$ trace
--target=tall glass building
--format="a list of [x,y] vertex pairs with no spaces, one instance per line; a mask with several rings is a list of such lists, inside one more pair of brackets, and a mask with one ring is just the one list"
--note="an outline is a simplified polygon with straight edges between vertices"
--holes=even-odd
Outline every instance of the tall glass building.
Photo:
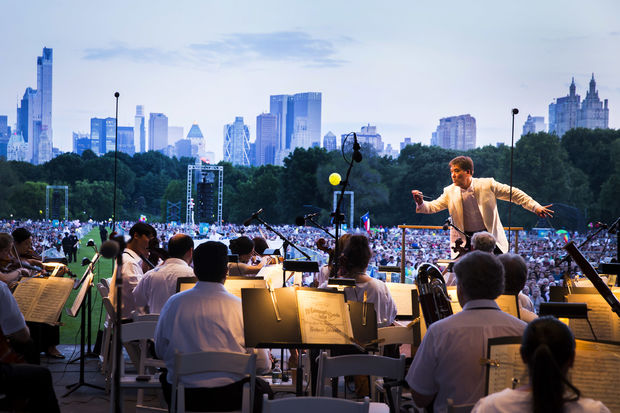
[[243,123],[243,117],[236,117],[234,123],[225,125],[224,132],[223,161],[231,163],[236,166],[250,166],[250,136],[248,127]]

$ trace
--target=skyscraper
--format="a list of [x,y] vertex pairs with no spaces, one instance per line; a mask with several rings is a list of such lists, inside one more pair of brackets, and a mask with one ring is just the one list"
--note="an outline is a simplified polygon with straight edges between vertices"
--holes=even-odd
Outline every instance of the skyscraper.
[[288,153],[298,147],[307,148],[314,146],[320,146],[321,136],[321,110],[322,94],[319,92],[309,92],[292,95],[274,95],[270,96],[270,113],[277,116],[277,131],[279,143],[276,153],[276,164],[282,165],[282,162]]
[[243,121],[243,117],[236,117],[234,123],[225,125],[224,130],[223,161],[231,163],[236,166],[250,166],[250,137],[248,128]]
[[270,113],[264,113],[257,116],[256,123],[256,140],[255,144],[256,156],[255,166],[267,165],[268,164],[275,164],[275,157],[276,149],[278,146],[277,123],[277,116]]
[[72,133],[73,148],[73,152],[80,155],[86,150],[92,150],[91,143],[90,135],[88,133],[76,132]]
[[168,117],[161,113],[150,113],[148,135],[149,133],[149,150],[161,151],[167,148],[168,144]]
[[186,137],[191,140],[191,157],[203,157],[205,154],[205,147],[204,138],[199,126],[196,122],[191,127]]
[[139,143],[139,152],[142,153],[146,152],[146,133],[145,128],[144,105],[136,105],[136,111],[134,127],[134,140],[137,139]]
[[544,122],[544,117],[532,116],[528,114],[528,117],[526,121],[523,126],[522,136],[532,133],[544,132],[546,130],[546,126]]
[[[372,126],[369,124],[366,126],[362,126],[360,132],[356,134],[358,141],[360,145],[364,144],[372,146],[378,154],[382,155],[384,151],[384,144],[382,140],[381,135],[377,133],[376,126]],[[341,146],[345,145],[348,151],[352,151],[352,146],[354,142],[354,138],[352,134],[341,134]],[[344,142],[346,137],[346,144]]]
[[413,145],[412,138],[410,137],[405,137],[403,141],[404,142],[400,142],[400,150],[402,151],[405,147],[409,145]]
[[28,147],[26,159],[35,164],[40,164],[49,161],[52,157],[53,136],[52,131],[52,71],[53,53],[51,48],[43,48],[43,54],[37,57],[37,90],[27,87],[20,105],[17,109],[17,134],[22,136]]
[[0,157],[4,157],[6,160],[7,154],[7,147],[10,136],[9,137],[8,118],[5,114],[0,117]]
[[593,73],[589,85],[589,89],[579,111],[577,122],[578,127],[582,127],[590,129],[594,129],[598,128],[607,129],[609,116],[608,100],[606,99],[602,103],[598,96],[598,92],[596,89],[596,84]]
[[118,151],[133,156],[135,152],[134,133],[135,127],[127,126],[118,126]]
[[475,118],[468,114],[464,115],[442,118],[433,138],[431,142],[445,149],[453,149],[465,151],[476,148],[476,123]]
[[565,97],[557,98],[555,103],[549,104],[549,133],[554,133],[561,137],[569,130],[577,127],[581,127],[591,129],[600,128],[607,129],[609,115],[608,100],[600,101],[593,73],[586,97],[581,103],[580,96],[576,94],[576,88],[574,78],[572,80],[569,90],[569,94]]
[[104,155],[109,152],[115,150],[116,124],[115,118],[108,117],[110,118],[91,118],[91,126],[90,130],[91,148],[97,155]]
[[323,141],[323,147],[328,151],[332,151],[337,149],[337,139],[335,133],[334,135],[331,131],[327,131],[329,132],[324,136]]

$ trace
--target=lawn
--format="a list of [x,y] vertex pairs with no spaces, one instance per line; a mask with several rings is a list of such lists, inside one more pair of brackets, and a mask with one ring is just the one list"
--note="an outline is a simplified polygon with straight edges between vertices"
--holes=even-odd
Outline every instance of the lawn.
[[[113,260],[101,258],[95,266],[93,286],[91,291],[92,317],[91,343],[94,345],[98,330],[103,328],[103,323],[105,320],[105,311],[102,307],[102,303],[101,296],[97,290],[96,285],[101,278],[108,278],[112,276],[113,266]],[[96,226],[81,240],[77,255],[78,261],[69,264],[70,270],[80,278],[88,267],[82,267],[81,263],[83,256],[92,259],[95,252],[93,248],[86,246],[88,240],[93,239],[99,248],[101,241],[98,228]],[[62,325],[60,329],[60,344],[79,344],[80,340],[81,310],[75,318],[70,316],[63,312],[61,319]],[[73,290],[67,302],[66,307],[70,308],[74,301],[79,290]]]

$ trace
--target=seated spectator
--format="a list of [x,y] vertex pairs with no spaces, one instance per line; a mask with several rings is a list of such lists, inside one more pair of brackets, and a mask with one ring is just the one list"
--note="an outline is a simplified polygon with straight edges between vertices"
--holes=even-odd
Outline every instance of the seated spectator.
[[163,264],[149,271],[139,280],[137,285],[133,292],[135,302],[137,307],[142,307],[145,313],[159,313],[168,299],[176,293],[177,283],[177,279],[181,277],[193,277],[194,273],[192,268],[188,265],[192,262],[193,246],[193,240],[188,235],[182,234],[177,234],[170,239],[168,252],[169,258],[166,259]]
[[[155,351],[165,362],[168,374],[162,374],[160,378],[166,400],[170,405],[171,393],[171,382],[174,370],[174,359],[176,352],[189,353],[203,351],[234,352],[251,352],[255,350],[245,348],[242,307],[241,300],[225,290],[224,285],[228,270],[228,248],[223,244],[212,240],[198,246],[194,252],[194,272],[199,281],[194,288],[174,295],[167,302],[162,309],[155,333]],[[187,410],[199,410],[208,407],[212,410],[222,411],[240,409],[243,382],[239,378],[221,373],[210,373],[184,379],[186,404]],[[272,392],[267,383],[257,377],[254,405],[254,411],[260,411],[263,394]],[[257,367],[258,373],[268,371],[271,363],[265,350],[258,352]]]
[[458,260],[454,267],[457,280],[457,295],[463,311],[433,323],[429,326],[405,379],[411,388],[414,401],[420,407],[425,407],[433,403],[434,413],[444,413],[447,409],[447,399],[451,398],[455,404],[473,404],[484,396],[485,382],[485,367],[480,364],[480,358],[485,357],[488,339],[503,336],[520,336],[527,325],[522,321],[500,310],[494,300],[504,291],[504,277],[503,266],[494,255],[479,251],[472,251]]
[[553,317],[545,316],[532,321],[527,327],[523,335],[520,352],[524,363],[528,365],[529,380],[530,384],[517,389],[506,389],[500,392],[492,394],[479,400],[473,410],[474,413],[513,412],[559,413],[564,412],[610,412],[600,401],[587,398],[580,397],[580,392],[575,386],[571,384],[567,375],[574,362],[575,356],[575,339],[570,329],[561,322]]
[[527,273],[527,267],[522,257],[518,255],[510,253],[507,253],[497,256],[504,268],[505,278],[505,289],[504,294],[517,295],[518,299],[520,319],[526,322],[529,322],[537,318],[537,315],[528,308],[533,308],[530,298],[526,296],[520,291],[524,289]]
[[[6,397],[0,401],[0,410],[56,413],[60,411],[54,390],[50,371],[46,368],[29,364],[16,364],[0,362],[0,392]],[[0,331],[16,346],[28,346],[30,339],[29,331],[15,299],[5,284],[0,282]]]

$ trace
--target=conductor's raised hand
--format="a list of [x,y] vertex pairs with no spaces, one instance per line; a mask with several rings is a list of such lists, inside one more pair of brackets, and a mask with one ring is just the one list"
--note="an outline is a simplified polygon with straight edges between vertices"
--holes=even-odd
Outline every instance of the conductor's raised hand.
[[411,191],[413,198],[417,205],[422,205],[423,203],[423,195],[421,191],[415,190],[413,190]]
[[550,204],[545,206],[540,206],[540,207],[536,209],[535,214],[542,218],[553,217],[554,211],[550,209],[549,209],[554,204]]

